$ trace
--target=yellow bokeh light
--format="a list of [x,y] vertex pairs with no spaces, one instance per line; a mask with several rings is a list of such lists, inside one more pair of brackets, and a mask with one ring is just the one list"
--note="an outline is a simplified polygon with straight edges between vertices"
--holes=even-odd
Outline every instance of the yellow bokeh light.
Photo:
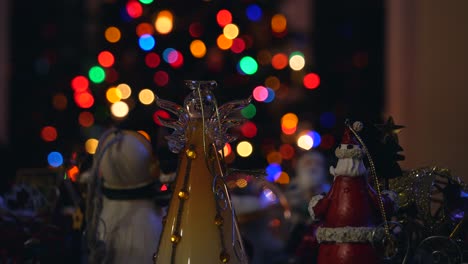
[[128,99],[130,96],[132,91],[129,85],[124,83],[120,83],[116,88],[121,91],[121,99]]
[[120,101],[113,104],[112,104],[110,109],[113,116],[117,118],[121,118],[126,117],[129,111],[129,107],[126,102]]
[[139,92],[138,97],[140,102],[145,105],[148,105],[154,102],[155,96],[153,92],[149,89],[143,89]]
[[239,142],[236,148],[236,150],[239,156],[243,157],[247,157],[251,155],[253,151],[253,146],[247,141],[242,141],[240,142]]
[[303,56],[299,55],[293,55],[289,60],[289,65],[292,70],[298,71],[304,68],[305,64],[305,59]]
[[280,88],[280,83],[281,85],[279,78],[278,78],[275,76],[270,76],[266,78],[265,82],[265,86],[270,88],[276,91]]
[[233,24],[227,24],[223,29],[223,33],[225,37],[232,40],[236,38],[239,34],[239,29],[237,25]]
[[107,41],[111,43],[115,43],[119,41],[121,37],[121,33],[119,29],[115,27],[111,26],[113,27],[109,27],[106,29],[104,34]]
[[233,40],[231,39],[225,38],[227,37],[223,34],[221,34],[217,39],[217,43],[218,47],[222,50],[227,50],[232,46]]
[[203,41],[199,40],[195,40],[191,42],[190,46],[190,50],[192,54],[195,58],[201,58],[205,56],[206,52],[206,47]]
[[137,132],[144,136],[148,141],[151,141],[151,139],[149,135],[146,131],[142,130],[138,130]]
[[286,113],[281,119],[281,126],[288,129],[291,129],[296,127],[298,123],[298,118],[296,114],[292,113]]
[[120,90],[114,87],[110,87],[106,92],[106,99],[111,103],[115,103],[121,100],[122,98],[122,94]]
[[94,138],[89,138],[85,143],[85,149],[87,153],[91,154],[95,154],[99,141],[98,140]]
[[171,12],[167,10],[162,10],[157,16],[155,22],[155,28],[158,33],[163,34],[167,34],[171,32],[173,28],[173,16]]
[[307,134],[302,134],[297,140],[297,146],[305,150],[310,150],[313,146],[313,140],[311,136]]
[[273,32],[280,33],[285,31],[287,26],[287,21],[285,16],[281,14],[277,14],[273,16],[271,22],[271,27]]
[[247,187],[248,183],[247,180],[240,178],[242,179],[237,179],[235,183],[236,183],[237,187],[242,188],[243,188]]

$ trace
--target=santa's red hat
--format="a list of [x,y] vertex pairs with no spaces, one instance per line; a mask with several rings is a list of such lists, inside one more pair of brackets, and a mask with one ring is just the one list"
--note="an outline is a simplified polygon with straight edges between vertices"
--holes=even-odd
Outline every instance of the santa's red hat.
[[[351,128],[347,125],[345,128],[341,143],[343,145],[351,145],[358,146],[360,147],[346,148],[342,148],[338,147],[335,151],[336,158],[337,157],[341,159],[342,158],[352,158],[361,159],[363,154],[361,148],[360,149],[361,146],[359,142],[356,137],[351,130]],[[362,130],[363,126],[364,125],[360,122],[354,122],[352,126],[352,131],[353,129],[356,133]]]
[[[360,144],[348,126],[346,126],[344,132],[342,139],[341,144],[345,144],[347,145],[351,144],[352,145],[360,145]],[[352,128],[355,132],[358,132],[362,130],[363,126],[363,124],[362,123],[357,121],[358,122],[354,122]]]

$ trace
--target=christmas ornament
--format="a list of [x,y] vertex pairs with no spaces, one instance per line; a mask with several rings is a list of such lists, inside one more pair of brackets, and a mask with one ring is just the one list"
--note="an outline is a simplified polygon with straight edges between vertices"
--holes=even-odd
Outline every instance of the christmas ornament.
[[[376,190],[371,187],[366,178],[367,170],[364,165],[363,160],[364,155],[368,153],[361,139],[356,133],[362,129],[362,123],[356,122],[352,127],[347,123],[341,144],[335,151],[338,161],[336,167],[331,167],[330,172],[335,177],[331,189],[327,195],[318,195],[313,197],[309,204],[309,211],[312,219],[321,223],[316,233],[317,240],[320,244],[319,248],[318,263],[350,264],[361,263],[371,264],[376,263],[381,263],[381,254],[388,255],[388,252],[379,252],[375,245],[380,241],[385,241],[384,245],[389,248],[393,244],[387,219],[393,211],[393,203],[389,197],[383,196],[375,174],[375,169],[370,159],[372,174],[377,183]],[[384,221],[383,229],[378,226]]]
[[240,120],[231,117],[232,114],[250,104],[250,99],[230,102],[219,107],[211,90],[217,85],[215,81],[186,81],[186,85],[193,91],[185,98],[183,106],[157,98],[156,102],[158,106],[171,112],[177,116],[177,120],[168,120],[160,119],[161,124],[174,130],[173,134],[167,137],[170,150],[175,153],[179,153],[180,160],[178,166],[174,192],[167,215],[159,246],[154,256],[154,262],[158,264],[181,263],[201,264],[208,263],[247,263],[242,239],[237,225],[236,216],[231,202],[231,198],[225,183],[225,170],[221,153],[225,144],[235,139],[226,133],[228,129],[240,124]]
[[153,198],[158,194],[154,184],[159,176],[159,167],[153,154],[150,143],[140,134],[133,131],[110,129],[101,136],[98,147],[94,156],[93,166],[88,179],[87,206],[86,216],[87,224],[87,241],[89,250],[88,263],[94,264],[109,263],[151,263],[152,252],[158,245],[159,238],[162,228],[162,209],[155,204]]

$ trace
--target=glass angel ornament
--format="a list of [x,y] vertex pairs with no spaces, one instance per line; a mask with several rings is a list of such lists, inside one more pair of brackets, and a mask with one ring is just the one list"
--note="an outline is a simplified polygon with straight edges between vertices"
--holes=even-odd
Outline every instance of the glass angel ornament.
[[158,264],[181,263],[201,264],[210,263],[247,263],[245,252],[237,224],[236,217],[224,179],[224,169],[222,157],[219,152],[225,144],[235,139],[226,133],[228,129],[240,124],[240,120],[231,117],[233,113],[239,111],[250,103],[250,99],[233,101],[218,107],[212,90],[217,84],[213,81],[186,81],[186,85],[193,91],[185,98],[183,106],[157,98],[156,105],[173,113],[178,118],[173,120],[160,120],[163,125],[175,130],[167,137],[170,150],[175,153],[179,153],[179,161],[174,191],[165,221],[159,247],[154,256],[154,262]]

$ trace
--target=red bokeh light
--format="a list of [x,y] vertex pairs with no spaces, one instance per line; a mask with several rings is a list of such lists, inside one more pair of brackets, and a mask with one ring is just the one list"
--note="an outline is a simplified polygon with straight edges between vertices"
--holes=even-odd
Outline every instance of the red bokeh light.
[[145,61],[146,65],[150,68],[154,68],[158,67],[161,61],[160,56],[158,54],[151,52],[145,56]]
[[154,27],[149,23],[140,23],[136,28],[136,33],[138,37],[139,37],[145,34],[150,34],[150,35],[154,33]]
[[281,125],[282,132],[287,135],[291,135],[295,133],[297,129],[297,126],[292,127],[288,127]]
[[89,82],[87,78],[83,76],[76,76],[76,77],[72,79],[71,83],[72,89],[76,92],[84,92],[88,89],[89,85]]
[[160,126],[162,126],[161,121],[160,123],[159,119],[168,119],[170,118],[170,114],[167,111],[163,110],[156,110],[153,115],[153,119],[156,124]]
[[252,138],[256,136],[257,134],[257,127],[254,122],[249,121],[247,122],[246,122],[240,127],[242,135],[248,138]]
[[278,53],[273,56],[271,62],[274,69],[279,70],[284,69],[288,64],[288,59],[287,55],[282,53]]
[[79,108],[89,108],[93,106],[94,102],[94,98],[91,94],[87,92],[82,92],[84,93],[75,93],[74,98],[75,102]]
[[231,51],[235,53],[240,53],[244,51],[246,46],[244,40],[241,38],[237,38],[233,40],[233,43],[231,47]]
[[106,67],[111,67],[114,63],[115,60],[113,55],[111,52],[107,51],[102,51],[98,56],[98,61],[101,66]]
[[295,150],[294,147],[289,144],[283,144],[282,146],[281,144],[279,151],[283,159],[288,160],[292,159],[293,158],[295,154]]
[[335,139],[332,135],[328,134],[324,135],[322,135],[321,140],[320,148],[327,149],[329,149],[333,147],[335,143]]
[[232,23],[232,15],[230,11],[223,9],[218,12],[216,17],[218,25],[221,27],[223,27],[227,25],[228,24]]
[[138,1],[129,1],[126,6],[126,8],[128,15],[132,18],[137,18],[141,16],[143,12],[143,9],[141,5]]
[[161,86],[165,86],[167,85],[169,80],[169,76],[168,76],[167,72],[163,71],[158,71],[154,74],[154,78],[153,78],[156,85]]
[[57,131],[55,127],[51,126],[45,126],[47,127],[43,127],[41,131],[41,137],[44,141],[49,142],[55,141],[57,138]]
[[112,83],[117,81],[119,76],[117,71],[113,68],[107,68],[106,70],[105,68],[106,76],[106,82],[108,83]]
[[88,112],[85,111],[85,112],[80,113],[78,119],[80,125],[84,127],[89,127],[93,125],[94,123],[94,117],[92,113]]
[[308,73],[310,74],[305,75],[303,81],[304,86],[308,89],[316,89],[320,84],[320,78],[317,74],[313,73]]
[[191,37],[196,38],[200,38],[203,33],[203,27],[200,22],[195,22],[191,24],[190,24],[189,28],[189,32],[191,36]]
[[175,61],[169,64],[174,68],[180,68],[183,64],[184,61],[182,53],[178,51],[176,51],[177,56],[176,57]]

